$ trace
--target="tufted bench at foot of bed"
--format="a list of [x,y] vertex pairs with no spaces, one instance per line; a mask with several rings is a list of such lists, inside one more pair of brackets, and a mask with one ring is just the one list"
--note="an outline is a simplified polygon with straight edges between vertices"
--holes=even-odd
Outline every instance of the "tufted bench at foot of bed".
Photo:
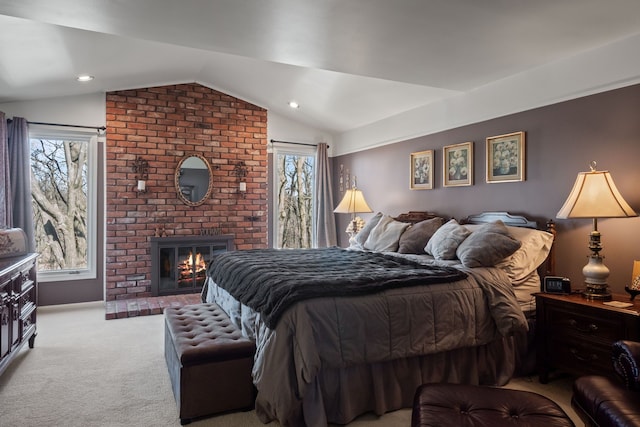
[[164,309],[165,325],[165,336],[164,345],[165,357],[181,424],[189,424],[193,419],[233,410],[253,408],[255,397],[251,374],[256,343],[242,335],[239,329],[233,325],[224,311],[214,303],[204,303],[175,308]]

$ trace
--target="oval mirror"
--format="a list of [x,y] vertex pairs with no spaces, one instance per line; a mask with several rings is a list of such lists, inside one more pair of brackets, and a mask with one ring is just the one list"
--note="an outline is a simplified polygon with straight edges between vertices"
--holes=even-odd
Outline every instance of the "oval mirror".
[[192,154],[185,157],[178,163],[175,174],[175,183],[177,194],[180,200],[187,205],[192,206],[198,206],[204,203],[211,193],[213,185],[213,176],[212,169],[208,161],[202,156],[198,154]]

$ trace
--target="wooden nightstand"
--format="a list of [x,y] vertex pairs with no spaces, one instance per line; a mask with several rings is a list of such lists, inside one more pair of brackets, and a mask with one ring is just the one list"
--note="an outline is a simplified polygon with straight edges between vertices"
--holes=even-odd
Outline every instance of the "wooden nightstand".
[[[632,307],[624,308],[617,308],[606,305],[601,301],[591,301],[584,298],[579,294],[563,295],[536,293],[536,322],[537,368],[540,382],[545,383],[549,380],[549,374],[554,368],[577,376],[589,374],[609,375],[613,373],[611,358],[611,346],[613,342],[623,339],[640,341],[640,302],[634,302]],[[630,302],[628,295],[614,294],[612,299],[616,301]]]

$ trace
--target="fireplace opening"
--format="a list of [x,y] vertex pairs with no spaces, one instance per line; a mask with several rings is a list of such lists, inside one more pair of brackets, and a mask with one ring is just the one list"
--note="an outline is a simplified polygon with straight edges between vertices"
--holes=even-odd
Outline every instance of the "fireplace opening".
[[194,279],[197,286],[201,286],[204,284],[206,269],[206,263],[201,253],[197,252],[194,258],[192,251],[190,251],[186,259],[180,262],[178,266],[179,277],[178,278],[178,287],[192,286]]
[[156,296],[186,293],[200,292],[205,282],[207,266],[221,253],[233,249],[233,237],[228,235],[211,236],[157,237],[151,238],[151,246],[152,280],[151,287],[152,295]]

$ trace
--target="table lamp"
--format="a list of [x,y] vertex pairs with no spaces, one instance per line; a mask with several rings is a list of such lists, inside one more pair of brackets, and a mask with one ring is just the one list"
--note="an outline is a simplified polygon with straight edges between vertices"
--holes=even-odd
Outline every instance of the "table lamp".
[[355,176],[354,178],[354,183],[352,189],[347,189],[343,198],[336,208],[334,209],[334,213],[348,213],[352,214],[352,218],[346,232],[351,236],[356,235],[365,222],[361,218],[356,217],[356,213],[367,213],[372,211],[365,200],[362,191],[357,189]]
[[632,217],[637,216],[633,209],[627,204],[617,189],[609,172],[596,170],[596,161],[590,164],[591,171],[579,173],[570,194],[561,209],[557,214],[557,218],[593,218],[593,230],[590,234],[589,247],[591,251],[588,262],[582,270],[585,280],[586,290],[582,293],[585,298],[593,300],[611,300],[611,294],[608,289],[607,282],[610,270],[603,264],[603,258],[599,253],[601,249],[601,236],[597,226],[597,218],[609,218]]

